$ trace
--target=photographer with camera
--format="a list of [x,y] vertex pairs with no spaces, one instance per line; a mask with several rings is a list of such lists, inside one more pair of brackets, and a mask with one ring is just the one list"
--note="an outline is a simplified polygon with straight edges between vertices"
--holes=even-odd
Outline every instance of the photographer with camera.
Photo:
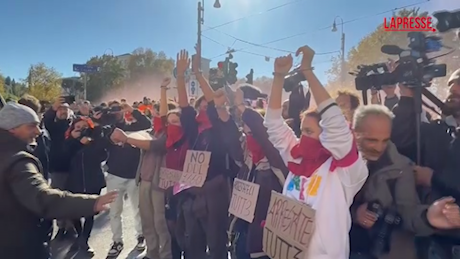
[[[436,199],[446,196],[451,196],[458,200],[460,199],[460,181],[458,173],[458,157],[460,154],[458,135],[454,129],[457,127],[460,120],[460,70],[456,70],[450,77],[448,81],[449,89],[449,94],[444,104],[442,119],[428,123],[422,123],[421,127],[422,141],[422,166],[418,166],[414,167],[415,175],[417,183],[420,187],[420,191],[423,191],[424,202],[429,203]],[[400,86],[401,90],[401,99],[395,110],[396,119],[400,122],[405,122],[404,125],[394,126],[394,131],[398,131],[399,134],[391,137],[399,142],[401,151],[413,157],[417,148],[413,136],[413,132],[415,127],[413,90],[405,86]],[[435,256],[445,258],[459,258],[460,252],[453,250],[460,245],[460,230],[453,230],[449,232],[438,233],[430,237],[430,239],[424,241],[425,244],[420,246],[420,255],[427,256]],[[455,137],[452,143],[452,136],[456,136]],[[422,237],[418,240],[422,242]]]
[[368,160],[369,176],[364,186],[355,198],[351,211],[353,222],[351,233],[351,258],[416,258],[413,240],[415,235],[431,235],[436,229],[450,229],[458,227],[458,223],[451,223],[443,213],[444,207],[450,203],[450,199],[443,199],[429,206],[422,205],[417,194],[412,164],[409,159],[399,154],[395,146],[389,141],[391,133],[392,120],[393,116],[389,109],[382,105],[370,105],[361,107],[356,111],[353,126],[358,145],[364,156]]
[[[109,139],[107,135],[111,132],[110,127],[95,126],[91,119],[84,117],[76,117],[73,121],[66,133],[66,139],[64,143],[64,155],[70,163],[68,180],[67,178],[66,190],[74,193],[78,193],[98,195],[105,186],[105,178],[100,164],[107,159],[107,153],[106,149],[109,144]],[[72,248],[77,250],[80,249],[93,257],[94,251],[89,247],[88,242],[94,223],[94,216],[89,216],[84,218],[83,225],[80,218],[73,220],[74,227],[78,234],[78,238],[73,245]],[[97,118],[101,116],[100,112],[93,116]]]

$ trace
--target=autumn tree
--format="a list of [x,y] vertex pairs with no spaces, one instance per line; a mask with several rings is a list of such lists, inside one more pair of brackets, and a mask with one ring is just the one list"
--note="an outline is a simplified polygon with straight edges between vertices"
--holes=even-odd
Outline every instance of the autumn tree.
[[26,93],[27,93],[28,90],[26,84],[23,82],[16,82],[15,79],[12,79],[10,87],[8,89],[12,96],[13,95],[17,97],[20,97]]
[[0,74],[0,93],[1,95],[5,95],[5,89],[4,82],[4,78],[2,74]]
[[87,91],[87,99],[93,101],[101,99],[105,93],[118,88],[122,85],[126,72],[121,63],[115,56],[109,55],[99,56],[93,57],[85,64],[99,67],[99,71],[88,75],[87,82],[86,93]]
[[[358,45],[353,47],[346,56],[345,66],[346,74],[344,82],[342,85],[340,69],[341,61],[340,57],[334,57],[331,68],[328,71],[328,87],[331,89],[348,88],[355,89],[354,77],[348,74],[348,72],[354,71],[358,65],[365,64],[371,64],[388,61],[388,58],[397,59],[397,57],[384,54],[380,50],[382,45],[397,45],[403,48],[407,48],[409,42],[406,32],[389,32],[384,30],[383,24],[379,26],[372,32],[361,40]],[[404,9],[399,11],[399,12],[393,15],[396,17],[428,16],[428,13],[424,12],[422,13],[418,8],[408,10]],[[458,60],[453,59],[454,56],[450,55],[438,60],[438,63],[446,63],[449,69],[455,69],[458,65]],[[453,43],[455,36],[455,32],[450,32],[441,35],[444,44],[450,46],[456,46]],[[437,85],[442,85],[446,83],[440,83]]]
[[63,91],[66,95],[81,96],[84,91],[84,85],[79,77],[72,77],[68,78],[63,78],[62,81],[61,86]]
[[41,100],[47,101],[51,101],[57,98],[61,93],[61,74],[57,72],[54,68],[48,67],[43,63],[37,63],[39,64],[33,65],[29,68],[29,72],[27,77],[25,81],[27,82],[28,86],[28,94],[32,95]]
[[[130,54],[119,56],[106,55],[99,57],[93,57],[86,63],[89,65],[99,66],[101,69],[96,73],[89,75],[87,86],[87,99],[94,101],[99,101],[105,96],[110,93],[114,96],[123,96],[129,94],[130,96],[134,93],[144,93],[148,89],[150,95],[157,93],[159,96],[159,89],[151,89],[156,83],[160,84],[161,80],[164,75],[171,75],[175,64],[174,60],[167,57],[164,52],[157,53],[147,48],[138,48]],[[142,94],[140,96],[136,98],[142,98]]]
[[171,74],[175,65],[175,63],[173,59],[167,57],[164,52],[155,53],[151,49],[147,48],[138,48],[131,54],[129,58],[128,65],[129,76],[130,80],[135,81],[152,75],[159,74]]
[[12,85],[11,84],[12,82],[10,77],[8,75],[4,80],[4,85],[8,87]]

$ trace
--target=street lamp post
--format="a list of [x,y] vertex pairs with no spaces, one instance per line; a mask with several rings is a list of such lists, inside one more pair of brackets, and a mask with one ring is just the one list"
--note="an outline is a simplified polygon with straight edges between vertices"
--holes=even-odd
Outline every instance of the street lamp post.
[[[198,3],[198,10],[197,8],[198,14],[198,18],[197,23],[198,21],[197,43],[197,47],[200,51],[201,50],[202,44],[201,38],[202,30],[202,26],[204,23],[204,0],[200,0]],[[215,8],[220,8],[221,6],[219,0],[215,0],[214,7]],[[201,58],[200,60],[200,69],[201,67]]]
[[341,75],[340,74],[341,78],[342,87],[343,87],[345,80],[345,38],[345,34],[343,28],[344,21],[343,20],[340,16],[336,16],[334,19],[334,21],[332,27],[332,31],[335,32],[337,31],[337,26],[336,21],[338,17],[341,21],[341,67],[340,71]]
[[[111,48],[107,48],[104,52],[104,55],[108,55],[113,56],[113,50]],[[109,52],[111,54],[106,54]]]

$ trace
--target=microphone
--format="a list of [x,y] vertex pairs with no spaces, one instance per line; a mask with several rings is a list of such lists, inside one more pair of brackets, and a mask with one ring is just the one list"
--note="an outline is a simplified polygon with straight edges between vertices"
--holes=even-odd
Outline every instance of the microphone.
[[381,52],[390,55],[397,55],[401,54],[402,51],[405,51],[398,46],[394,45],[383,45],[381,48]]

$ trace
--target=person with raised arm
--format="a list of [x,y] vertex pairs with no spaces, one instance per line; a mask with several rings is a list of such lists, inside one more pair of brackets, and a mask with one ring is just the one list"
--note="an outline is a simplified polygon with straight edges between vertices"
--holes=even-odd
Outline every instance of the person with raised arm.
[[217,259],[227,259],[227,235],[228,209],[230,197],[228,186],[228,178],[230,174],[227,150],[223,141],[222,128],[232,128],[238,131],[234,121],[230,117],[225,107],[226,97],[222,95],[215,99],[214,92],[199,69],[200,51],[198,48],[193,65],[193,71],[199,82],[204,98],[197,99],[198,112],[189,105],[185,84],[185,72],[189,68],[190,62],[187,51],[183,50],[177,56],[177,86],[181,115],[180,119],[184,135],[189,145],[189,150],[212,152],[205,182],[202,187],[181,188],[175,192],[181,194],[180,206],[182,213],[181,218],[185,220],[185,234],[187,234],[185,244],[186,258],[207,258],[206,247],[208,245],[210,258]]
[[283,190],[283,195],[307,204],[315,210],[315,226],[305,258],[349,258],[349,231],[351,227],[351,218],[349,209],[357,192],[361,189],[368,175],[368,171],[365,161],[359,153],[352,133],[343,113],[317,78],[313,72],[312,62],[315,51],[305,45],[297,51],[297,55],[303,54],[300,68],[306,79],[313,97],[318,105],[317,110],[307,111],[302,114],[301,130],[302,134],[299,140],[282,118],[282,90],[284,82],[284,78],[292,67],[293,59],[291,55],[277,58],[275,62],[273,84],[264,123],[267,128],[269,139],[279,151],[290,171],[287,177]]
[[235,258],[242,259],[247,258],[258,259],[267,257],[263,250],[263,223],[266,218],[269,206],[271,191],[281,192],[287,175],[289,171],[278,151],[269,140],[266,127],[263,124],[265,112],[263,109],[253,109],[245,103],[244,98],[245,93],[239,87],[234,94],[234,104],[237,110],[236,115],[241,117],[243,124],[242,131],[236,136],[234,130],[222,133],[226,136],[225,140],[231,157],[240,168],[236,178],[257,184],[259,188],[253,221],[250,223],[235,216],[231,219],[229,230],[230,234],[235,234],[236,239],[232,241]]
[[130,137],[120,129],[116,129],[112,134],[111,139],[116,143],[124,143],[142,149],[142,156],[141,165],[136,177],[137,182],[139,182],[139,208],[143,233],[145,237],[147,248],[146,258],[151,259],[168,259],[172,258],[171,249],[171,238],[166,221],[165,212],[165,191],[160,186],[160,170],[164,166],[165,162],[167,135],[165,127],[165,123],[168,112],[168,106],[174,109],[174,104],[168,104],[167,97],[167,90],[172,78],[165,78],[161,85],[161,94],[160,105],[158,114],[153,113],[153,130],[151,133],[151,139]]

